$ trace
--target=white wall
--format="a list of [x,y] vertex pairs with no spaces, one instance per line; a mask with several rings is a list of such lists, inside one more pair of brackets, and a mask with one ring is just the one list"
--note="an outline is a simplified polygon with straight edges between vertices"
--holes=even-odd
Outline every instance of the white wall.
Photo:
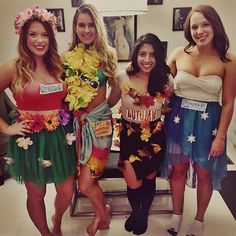
[[[208,4],[213,6],[218,12],[221,17],[230,40],[232,53],[236,54],[236,27],[233,26],[236,4],[236,0],[164,0],[162,5],[148,5],[148,14],[137,16],[137,37],[144,33],[150,32],[155,33],[164,41],[168,41],[168,55],[175,47],[184,45],[185,41],[183,35],[183,31],[172,31],[172,27],[173,7],[192,7],[201,4]],[[17,52],[16,49],[18,37],[14,32],[13,22],[16,14],[21,10],[28,7],[35,6],[50,8],[64,8],[65,24],[66,32],[57,33],[57,39],[60,53],[66,50],[71,39],[72,25],[72,19],[76,8],[71,8],[71,0],[0,0],[0,27],[1,31],[0,38],[0,64],[1,64],[17,56]],[[120,63],[120,68],[124,67],[124,64]],[[120,0],[125,1],[127,0]]]
[[184,36],[183,31],[172,31],[173,7],[193,7],[201,4],[206,5],[210,5],[214,7],[219,14],[222,20],[225,27],[226,32],[230,40],[232,52],[236,55],[236,27],[233,27],[232,23],[234,18],[236,7],[236,0],[175,0],[163,0],[163,5],[148,5],[148,14],[139,16],[138,19],[138,35],[149,32],[154,32],[159,36],[162,41],[168,41],[168,54],[175,48],[179,46],[185,45],[185,40]]

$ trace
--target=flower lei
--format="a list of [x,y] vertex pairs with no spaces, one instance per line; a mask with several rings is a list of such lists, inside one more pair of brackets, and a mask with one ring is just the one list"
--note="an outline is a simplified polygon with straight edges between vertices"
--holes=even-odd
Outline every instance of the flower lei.
[[42,9],[38,7],[33,8],[32,6],[32,8],[28,8],[18,13],[18,14],[15,18],[14,23],[15,29],[15,33],[20,35],[21,33],[22,28],[27,21],[36,19],[40,20],[44,22],[45,21],[49,22],[55,33],[57,30],[57,20],[56,16],[52,13],[45,9]]
[[17,122],[20,122],[24,120],[29,120],[28,127],[33,133],[38,133],[45,129],[48,131],[52,131],[56,130],[59,126],[60,125],[64,126],[68,124],[70,120],[70,114],[65,110],[61,110],[56,114],[43,115],[37,114],[31,114],[25,113],[27,114],[22,114],[16,118]]
[[[67,90],[67,95],[65,101],[69,103],[69,110],[77,111],[81,108],[86,108],[91,101],[97,94],[98,89],[99,85],[98,74],[98,68],[100,64],[99,57],[97,53],[91,48],[89,49],[85,49],[85,45],[80,43],[74,50],[66,52],[65,55],[65,61],[63,67],[65,70],[65,81],[68,87]],[[98,86],[92,86],[93,84]]]

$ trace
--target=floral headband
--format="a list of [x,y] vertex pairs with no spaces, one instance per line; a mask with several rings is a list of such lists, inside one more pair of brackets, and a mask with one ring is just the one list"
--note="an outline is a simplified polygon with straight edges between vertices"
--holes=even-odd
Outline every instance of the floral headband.
[[38,7],[37,7],[28,8],[18,13],[18,14],[15,18],[14,24],[15,28],[15,33],[20,35],[21,33],[22,28],[27,21],[30,20],[37,19],[43,21],[43,22],[46,21],[51,25],[54,32],[58,31],[57,30],[57,20],[56,16],[52,13],[45,9],[42,9]]

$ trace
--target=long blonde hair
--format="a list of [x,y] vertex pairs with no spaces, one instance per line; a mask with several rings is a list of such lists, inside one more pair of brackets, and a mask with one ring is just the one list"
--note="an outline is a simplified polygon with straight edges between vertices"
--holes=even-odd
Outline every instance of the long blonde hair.
[[50,74],[51,75],[58,80],[59,80],[63,72],[61,60],[59,55],[57,51],[57,45],[53,30],[50,24],[46,21],[42,21],[38,19],[33,20],[28,20],[22,28],[18,43],[18,58],[16,61],[16,68],[17,76],[13,79],[11,87],[14,92],[21,94],[23,90],[25,84],[32,81],[34,77],[34,73],[36,69],[36,62],[31,51],[28,49],[27,42],[27,37],[29,28],[32,22],[37,21],[41,23],[44,27],[48,35],[49,39],[49,48],[47,52],[44,56],[44,62]]
[[92,19],[95,25],[96,30],[97,32],[97,36],[93,44],[93,47],[98,54],[99,55],[100,65],[101,69],[105,75],[106,76],[108,77],[108,84],[112,84],[117,73],[117,61],[116,52],[114,48],[110,46],[108,42],[106,29],[102,17],[98,11],[92,4],[88,4],[84,3],[79,6],[75,13],[73,20],[73,37],[71,45],[69,49],[70,51],[74,49],[80,42],[75,29],[76,29],[77,22],[79,15],[79,14],[84,13],[89,14]]

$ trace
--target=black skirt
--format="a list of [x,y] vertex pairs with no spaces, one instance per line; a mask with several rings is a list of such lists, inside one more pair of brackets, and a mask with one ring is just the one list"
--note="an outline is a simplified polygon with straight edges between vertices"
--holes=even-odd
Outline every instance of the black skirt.
[[126,160],[130,162],[136,174],[137,179],[139,180],[144,178],[148,175],[154,172],[160,173],[160,169],[165,153],[166,144],[166,140],[163,125],[163,121],[159,120],[161,119],[148,123],[150,124],[140,124],[129,122],[121,118],[120,147],[120,159],[121,163]]

